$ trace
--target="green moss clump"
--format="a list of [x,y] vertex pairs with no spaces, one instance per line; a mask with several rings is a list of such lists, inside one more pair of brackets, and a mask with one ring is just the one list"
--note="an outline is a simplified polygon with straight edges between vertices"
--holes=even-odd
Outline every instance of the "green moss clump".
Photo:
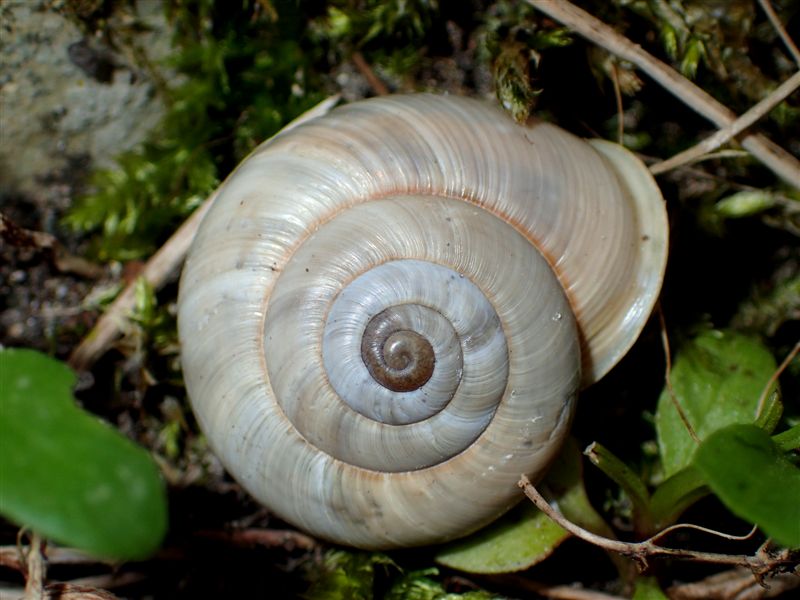
[[281,126],[323,98],[321,87],[311,67],[315,55],[301,46],[304,19],[293,2],[267,3],[257,0],[247,0],[233,4],[224,0],[172,0],[166,3],[167,16],[174,29],[174,55],[170,61],[177,74],[165,90],[166,116],[141,147],[117,157],[118,168],[99,171],[90,180],[92,191],[77,201],[64,222],[77,231],[101,231],[94,241],[94,253],[100,260],[128,260],[149,256],[188,214],[210,194],[223,176],[260,142],[274,134]]
[[413,72],[421,63],[426,54],[432,31],[442,26],[438,0],[333,0],[326,3],[325,14],[311,21],[308,27],[313,41],[324,50],[330,63],[335,64],[349,59],[354,52],[362,52],[370,64],[376,65],[386,73],[401,78]]
[[384,554],[354,551],[330,550],[325,554],[320,564],[315,564],[313,569],[309,569],[308,578],[311,582],[311,586],[303,597],[309,600],[371,600],[375,598],[384,598],[388,600],[502,600],[503,597],[481,590],[474,590],[463,593],[448,592],[443,584],[434,578],[440,573],[435,567],[403,573],[394,561]]
[[482,56],[491,62],[497,97],[503,107],[519,122],[526,122],[536,105],[536,99],[541,89],[536,77],[542,50],[569,45],[573,39],[566,28],[544,26],[533,9],[525,3],[501,1],[494,4],[487,12],[482,28]]

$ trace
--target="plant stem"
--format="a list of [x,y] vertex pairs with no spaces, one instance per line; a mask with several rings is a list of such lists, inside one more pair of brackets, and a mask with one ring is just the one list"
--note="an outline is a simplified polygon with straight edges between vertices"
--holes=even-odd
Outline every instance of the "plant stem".
[[[736,115],[713,97],[668,66],[595,17],[566,0],[524,0],[530,5],[572,29],[589,40],[616,55],[636,65],[676,97],[719,127],[728,126],[736,120]],[[750,133],[742,136],[741,145],[778,176],[800,190],[800,161],[779,146],[760,134]]]

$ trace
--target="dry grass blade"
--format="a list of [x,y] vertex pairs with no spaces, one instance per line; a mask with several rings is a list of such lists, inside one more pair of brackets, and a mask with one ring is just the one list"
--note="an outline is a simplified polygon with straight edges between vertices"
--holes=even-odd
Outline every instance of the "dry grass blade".
[[[118,336],[135,303],[135,280],[125,288],[98,321],[95,326],[70,355],[68,363],[78,371],[88,370],[92,365],[110,346]],[[219,186],[146,263],[141,274],[154,289],[159,289],[181,264],[185,257],[203,218],[211,206],[219,191]],[[339,100],[339,96],[335,95],[326,99],[287,125],[281,132],[287,131],[308,120],[323,115],[332,109]]]
[[657,175],[695,161],[724,144],[744,131],[768,113],[800,86],[800,70],[783,83],[766,97],[743,114],[732,123],[718,131],[698,144],[679,153],[669,159],[648,167],[652,173]]
[[771,4],[768,0],[757,0],[766,14],[773,26],[776,30],[787,48],[792,55],[796,63],[800,66],[800,51],[788,34]]
[[[615,55],[636,65],[676,97],[719,127],[727,127],[736,120],[736,115],[706,92],[654,57],[606,24],[566,0],[553,1],[547,0],[525,0],[530,5]],[[751,133],[743,136],[741,143],[751,154],[786,182],[800,189],[800,161],[779,146],[760,134]]]
[[47,566],[43,551],[43,546],[41,538],[36,534],[32,534],[28,550],[26,564],[26,580],[23,600],[43,600],[45,597],[44,585]]
[[763,413],[769,393],[769,391],[783,372],[789,365],[794,358],[800,351],[800,341],[798,341],[793,348],[771,376],[764,388],[759,398],[756,411],[756,419],[758,419]]
[[761,553],[753,555],[738,555],[703,552],[686,549],[668,548],[654,543],[664,533],[660,533],[646,540],[639,542],[624,542],[604,537],[588,531],[565,518],[558,510],[554,509],[530,482],[526,476],[522,475],[518,485],[535,506],[568,532],[589,543],[609,551],[629,556],[635,560],[641,569],[647,569],[649,558],[665,557],[709,563],[734,565],[749,568],[755,577],[761,577],[788,564],[794,564],[792,557],[787,554],[774,557]]

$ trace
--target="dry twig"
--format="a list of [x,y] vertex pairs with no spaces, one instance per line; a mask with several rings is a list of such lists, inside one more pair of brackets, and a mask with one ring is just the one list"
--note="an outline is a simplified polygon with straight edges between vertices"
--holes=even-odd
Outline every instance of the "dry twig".
[[769,0],[757,0],[784,43],[788,50],[792,55],[796,63],[800,66],[800,51],[791,39],[773,8]]
[[38,252],[42,252],[48,255],[56,269],[62,272],[70,272],[86,278],[99,278],[104,271],[100,266],[80,257],[70,254],[53,235],[44,232],[31,230],[20,227],[0,211],[0,240],[13,247],[33,249]]
[[666,385],[671,401],[688,433],[695,443],[699,443],[700,440],[693,427],[683,407],[679,401],[675,393],[672,385],[671,374],[672,368],[671,353],[665,318],[660,303],[657,308],[659,320],[663,350],[664,348],[666,366],[665,371],[665,379]]
[[[736,115],[706,92],[657,59],[606,24],[566,0],[525,0],[529,4],[615,55],[636,65],[680,100],[719,127],[727,127],[736,120]],[[800,189],[800,161],[767,138],[759,134],[744,133],[740,142],[751,154],[786,182]]]
[[611,70],[612,80],[615,97],[617,112],[617,134],[618,142],[621,146],[624,141],[624,113],[622,95],[619,80],[619,74],[616,62],[612,61],[611,66]]
[[26,559],[26,568],[25,572],[26,580],[23,600],[44,600],[45,596],[44,586],[47,564],[44,556],[42,540],[35,532],[31,537]]
[[[116,562],[97,558],[76,549],[56,546],[48,543],[47,552],[47,560],[49,565],[82,565],[101,564],[112,565]],[[22,572],[25,568],[24,556],[28,554],[31,546],[19,544],[20,545],[12,545],[0,546],[0,567],[8,568]]]
[[377,76],[372,68],[361,53],[362,52],[356,51],[352,54],[351,58],[354,64],[359,71],[365,78],[375,94],[380,96],[383,95],[388,95],[390,92],[388,88]]
[[750,127],[774,108],[800,86],[800,70],[759,102],[726,127],[721,128],[717,132],[696,145],[675,155],[668,159],[650,166],[650,171],[655,175],[660,174],[675,168],[695,161],[724,144]]
[[561,513],[554,509],[523,474],[518,484],[528,498],[543,512],[559,525],[572,534],[587,542],[609,551],[618,553],[633,558],[643,571],[648,565],[648,559],[662,557],[736,566],[748,568],[758,580],[781,567],[789,567],[795,563],[788,550],[774,557],[761,550],[753,555],[733,555],[663,547],[654,542],[664,535],[663,531],[641,542],[626,542],[610,539],[590,532],[567,520]]
[[512,586],[539,596],[556,600],[622,600],[625,597],[584,588],[577,585],[554,585],[537,582],[523,576],[512,574],[491,576],[491,581]]
[[223,541],[237,546],[250,547],[256,546],[269,547],[279,547],[289,551],[298,550],[314,550],[320,545],[314,538],[293,530],[283,530],[251,528],[242,530],[228,531],[202,531],[197,534],[202,537]]
[[47,596],[48,600],[119,600],[117,596],[105,590],[73,583],[59,583],[48,586],[47,591]]
[[[135,303],[135,279],[124,289],[99,319],[94,327],[70,355],[68,363],[77,371],[86,371],[107,350],[122,330]],[[175,271],[184,259],[202,219],[210,208],[219,190],[219,187],[179,228],[169,239],[147,262],[139,275],[145,278],[154,289],[159,289]]]
[[797,354],[800,353],[800,341],[798,341],[793,348],[771,376],[764,388],[759,398],[756,411],[756,419],[760,418],[764,409],[769,392],[778,378],[788,366]]
[[[135,280],[124,289],[98,321],[93,329],[82,341],[69,357],[69,364],[78,371],[86,371],[107,350],[117,337],[124,326],[135,302]],[[191,243],[202,220],[222,187],[223,182],[147,262],[142,270],[141,274],[154,289],[159,289],[177,269],[185,258]],[[287,131],[309,120],[327,114],[339,100],[338,94],[326,99],[287,125],[278,135]]]
[[673,585],[666,590],[668,597],[672,600],[760,600],[764,598],[773,598],[781,596],[791,590],[800,587],[800,576],[788,573],[778,574],[771,578],[768,587],[763,586],[753,578],[752,573],[742,567],[713,575],[696,582]]

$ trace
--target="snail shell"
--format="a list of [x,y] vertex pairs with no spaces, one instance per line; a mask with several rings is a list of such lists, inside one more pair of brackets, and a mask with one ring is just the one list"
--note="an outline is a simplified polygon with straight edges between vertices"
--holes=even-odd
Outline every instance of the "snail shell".
[[370,100],[342,107],[265,142],[227,179],[194,242],[181,279],[179,325],[186,383],[195,413],[213,448],[231,473],[250,493],[284,519],[322,538],[357,547],[376,548],[430,544],[464,535],[492,521],[520,499],[516,483],[522,473],[538,478],[557,452],[568,429],[577,392],[605,374],[634,343],[658,295],[668,247],[666,217],[660,193],[646,169],[626,150],[604,141],[585,142],[543,121],[520,127],[495,108],[471,99],[411,94]]

